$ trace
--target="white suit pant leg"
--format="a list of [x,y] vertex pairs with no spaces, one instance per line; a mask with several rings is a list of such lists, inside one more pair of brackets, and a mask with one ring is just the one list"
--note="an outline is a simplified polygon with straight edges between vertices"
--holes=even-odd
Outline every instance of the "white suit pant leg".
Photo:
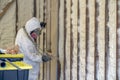
[[38,76],[36,75],[39,75],[32,70],[29,70],[29,79],[27,80],[37,80],[38,78]]

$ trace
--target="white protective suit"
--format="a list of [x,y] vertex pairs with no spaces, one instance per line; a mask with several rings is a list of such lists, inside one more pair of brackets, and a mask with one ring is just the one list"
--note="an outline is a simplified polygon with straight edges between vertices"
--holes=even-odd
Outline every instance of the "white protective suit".
[[30,32],[36,29],[36,28],[40,28],[41,29],[40,23],[39,20],[34,17],[32,18],[28,21],[27,22],[25,26],[26,32],[28,33],[28,37],[26,34],[24,30],[24,28],[21,28],[18,32],[16,38],[15,44],[19,46],[20,53],[23,53],[24,55],[24,59],[23,60],[24,62],[29,64],[32,65],[33,68],[30,70],[29,71],[29,79],[27,80],[37,80],[38,76],[40,69],[39,71],[40,66],[40,62],[42,62],[42,57],[37,50],[36,47],[33,42],[34,41],[32,37],[30,36]]

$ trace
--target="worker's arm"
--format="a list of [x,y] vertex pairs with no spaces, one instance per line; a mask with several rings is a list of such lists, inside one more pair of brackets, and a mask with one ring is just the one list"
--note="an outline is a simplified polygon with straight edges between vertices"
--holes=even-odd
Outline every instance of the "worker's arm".
[[46,62],[50,60],[51,60],[51,56],[47,55],[43,55],[34,53],[33,51],[34,51],[32,47],[31,47],[24,49],[24,55],[30,59],[31,60],[37,62]]
[[30,47],[26,45],[27,46],[23,46],[25,47],[21,49],[24,49],[22,50],[24,54],[24,56],[28,58],[33,61],[38,62],[42,62],[42,56],[43,55],[32,52],[34,51],[33,47]]

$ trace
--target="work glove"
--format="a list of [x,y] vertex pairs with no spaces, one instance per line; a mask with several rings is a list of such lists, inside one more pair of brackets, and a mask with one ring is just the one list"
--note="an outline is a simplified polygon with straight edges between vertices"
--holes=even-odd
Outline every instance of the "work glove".
[[50,61],[51,60],[51,56],[47,55],[43,55],[42,57],[42,61],[45,62]]

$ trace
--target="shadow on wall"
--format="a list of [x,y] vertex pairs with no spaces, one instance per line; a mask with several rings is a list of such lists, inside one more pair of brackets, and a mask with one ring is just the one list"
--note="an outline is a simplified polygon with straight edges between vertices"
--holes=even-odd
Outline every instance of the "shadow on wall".
[[59,59],[57,62],[57,80],[60,80],[61,72],[61,65]]

